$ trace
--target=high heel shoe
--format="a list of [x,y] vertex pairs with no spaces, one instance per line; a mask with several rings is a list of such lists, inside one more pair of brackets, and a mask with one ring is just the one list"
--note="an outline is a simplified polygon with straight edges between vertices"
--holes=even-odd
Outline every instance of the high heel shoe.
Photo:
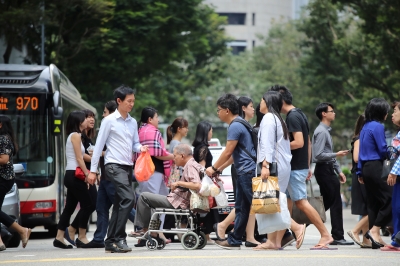
[[384,245],[378,242],[374,239],[373,238],[370,233],[370,231],[367,231],[365,235],[366,238],[370,240],[372,245],[372,249],[381,249],[379,248],[384,247]]

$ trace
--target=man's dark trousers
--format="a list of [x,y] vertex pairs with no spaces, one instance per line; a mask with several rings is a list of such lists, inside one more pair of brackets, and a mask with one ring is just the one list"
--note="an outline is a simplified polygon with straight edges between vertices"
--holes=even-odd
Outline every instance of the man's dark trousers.
[[320,189],[321,194],[323,197],[324,206],[326,211],[330,210],[331,223],[332,229],[331,233],[334,240],[340,240],[344,239],[343,218],[343,209],[340,188],[340,183],[337,175],[334,170],[333,163],[317,163],[314,172],[315,177]]
[[114,184],[115,188],[114,204],[113,206],[112,215],[109,224],[107,235],[107,237],[105,241],[106,245],[110,244],[126,239],[126,224],[130,213],[133,207],[134,203],[134,193],[132,189],[132,166],[127,165],[111,164],[105,164],[105,170],[110,181]]

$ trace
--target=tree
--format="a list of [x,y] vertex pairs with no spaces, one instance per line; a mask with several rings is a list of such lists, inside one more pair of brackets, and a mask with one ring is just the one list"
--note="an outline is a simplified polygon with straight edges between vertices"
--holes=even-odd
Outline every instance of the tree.
[[[344,1],[314,0],[308,7],[309,16],[302,20],[298,25],[299,30],[308,36],[302,44],[305,52],[301,69],[303,77],[315,96],[335,103],[337,109],[341,110],[340,115],[344,117],[344,122],[340,124],[340,128],[351,128],[359,114],[363,112],[366,104],[373,97],[384,97],[390,101],[399,98],[399,93],[397,89],[400,85],[398,81],[398,74],[399,66],[394,63],[399,56],[391,50],[387,50],[384,46],[378,31],[367,31],[371,22],[363,20],[353,6]],[[378,13],[391,13],[392,6],[382,5]],[[363,10],[369,14],[377,13],[370,10],[373,5],[366,4],[368,1],[351,1],[365,4],[370,7]],[[378,1],[370,1],[377,8]],[[395,24],[399,20],[394,20]]]
[[[22,0],[18,1],[8,0],[0,1],[0,36],[4,36],[6,47],[4,54],[2,55],[5,63],[9,63],[9,59],[13,48],[20,50],[25,43],[25,39],[29,36],[36,35],[36,30],[43,16],[43,13],[40,8],[41,1],[37,0],[27,1]],[[38,38],[40,39],[40,34]]]

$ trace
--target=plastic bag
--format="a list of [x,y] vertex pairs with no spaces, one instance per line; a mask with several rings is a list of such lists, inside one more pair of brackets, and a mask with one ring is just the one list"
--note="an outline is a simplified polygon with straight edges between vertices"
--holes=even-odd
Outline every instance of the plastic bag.
[[218,184],[220,188],[220,193],[216,196],[214,197],[216,202],[217,206],[213,208],[224,208],[228,206],[228,196],[225,191],[222,182],[218,182]]
[[287,205],[287,201],[286,194],[281,192],[279,195],[279,201],[281,212],[272,214],[256,214],[258,229],[259,234],[266,234],[286,229],[290,228],[291,224],[291,217]]
[[190,210],[194,211],[192,212],[204,213],[209,212],[210,208],[209,207],[209,201],[208,196],[201,196],[194,191],[192,190],[190,190],[191,194],[190,201]]
[[199,194],[203,196],[210,196],[214,197],[218,195],[220,193],[220,189],[213,181],[209,176],[205,175],[204,176],[202,180],[202,184]]
[[143,182],[148,181],[151,176],[154,172],[155,171],[155,167],[150,155],[149,152],[142,152],[139,156],[135,164],[135,168],[134,171],[135,177],[138,182]]
[[262,180],[261,177],[253,177],[252,182],[253,196],[250,214],[260,213],[267,214],[272,214],[280,211],[279,200],[279,186],[277,177],[269,176],[266,181]]

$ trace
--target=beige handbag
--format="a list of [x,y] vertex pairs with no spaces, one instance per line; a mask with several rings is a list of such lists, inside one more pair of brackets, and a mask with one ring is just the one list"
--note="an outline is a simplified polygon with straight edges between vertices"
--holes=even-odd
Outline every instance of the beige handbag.
[[[311,181],[307,181],[310,185],[311,197],[307,197],[307,199],[310,204],[318,213],[323,223],[325,223],[326,219],[326,214],[323,201],[323,197],[319,196],[315,197],[314,194],[313,190],[312,183]],[[312,224],[308,217],[301,211],[297,208],[296,204],[294,202],[292,212],[292,219],[298,223],[301,224]]]

